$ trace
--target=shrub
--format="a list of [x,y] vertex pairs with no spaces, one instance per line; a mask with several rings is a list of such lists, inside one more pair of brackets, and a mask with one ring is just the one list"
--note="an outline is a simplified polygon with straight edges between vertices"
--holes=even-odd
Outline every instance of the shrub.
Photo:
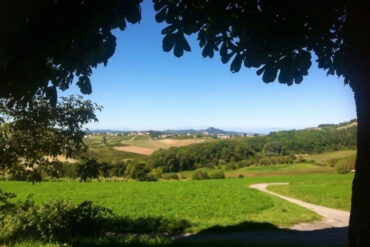
[[175,173],[164,173],[166,174],[162,174],[162,179],[169,180],[178,180],[179,178],[177,174]]
[[85,183],[88,179],[92,179],[94,178],[98,179],[98,178],[100,171],[100,163],[98,163],[96,159],[89,159],[77,165],[77,173],[80,178],[80,182],[84,181]]
[[157,180],[155,176],[151,173],[151,169],[149,167],[146,163],[138,162],[132,162],[127,166],[126,175],[127,177],[141,181],[155,181]]
[[195,172],[192,177],[193,180],[202,180],[209,179],[209,177],[208,173],[201,170],[199,170]]
[[151,171],[151,172],[156,179],[157,179],[161,178],[163,174],[163,170],[162,167],[158,167],[154,169]]
[[337,173],[341,174],[345,174],[350,172],[353,168],[347,161],[344,161],[336,165],[336,169]]
[[32,168],[34,169],[27,169],[22,166],[24,165],[18,164],[13,166],[10,173],[9,180],[20,181],[27,181],[38,182],[42,181],[42,175],[40,169]]
[[226,165],[226,169],[230,170],[234,170],[239,168],[238,164],[235,162],[231,162]]
[[336,167],[334,166],[338,163],[338,159],[330,159],[332,160],[328,160],[330,161],[328,162],[330,167]]
[[225,175],[224,172],[220,171],[215,171],[217,172],[210,173],[209,178],[212,179],[225,179]]
[[239,174],[238,177],[239,178],[244,178],[244,175],[243,174]]
[[11,203],[7,200],[15,197],[15,195],[10,193],[5,193],[0,190],[0,228],[2,229],[0,233],[0,240],[10,240],[22,238],[36,238],[44,241],[61,240],[66,240],[73,236],[95,236],[103,232],[107,218],[112,216],[112,212],[108,209],[103,207],[94,205],[91,201],[85,201],[78,205],[74,205],[68,200],[57,200],[46,203],[40,206],[33,203],[35,202],[28,198],[26,201],[14,203]]
[[78,177],[78,164],[66,162],[63,162],[61,168],[59,176],[62,177],[67,177],[72,178],[74,179]]
[[111,172],[110,172],[112,168],[112,165],[109,164],[105,162],[102,162],[99,166],[99,171],[101,175],[105,178],[110,177]]
[[127,165],[127,163],[123,162],[119,162],[112,166],[112,169],[110,171],[111,176],[119,177],[123,177],[125,174],[126,169]]

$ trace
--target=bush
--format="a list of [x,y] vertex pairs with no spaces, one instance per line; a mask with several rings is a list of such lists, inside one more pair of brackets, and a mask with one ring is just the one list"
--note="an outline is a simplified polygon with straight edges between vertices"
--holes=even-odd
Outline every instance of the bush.
[[121,163],[115,163],[117,164],[113,165],[111,170],[110,171],[111,176],[119,177],[123,177],[125,174],[126,169],[127,165],[127,163],[123,162],[119,162]]
[[72,178],[74,179],[78,177],[78,164],[66,162],[63,162],[61,167],[61,171],[60,172],[59,177],[67,177]]
[[202,180],[209,179],[209,177],[208,173],[201,170],[199,170],[195,172],[192,177],[193,180]]
[[225,179],[225,175],[224,172],[220,171],[215,171],[217,172],[210,173],[209,178],[212,179]]
[[244,175],[243,174],[239,174],[238,177],[239,178],[244,178]]
[[161,178],[163,174],[163,170],[162,167],[158,167],[154,169],[151,171],[151,172],[156,179],[157,179]]
[[328,162],[330,167],[336,167],[334,166],[338,163],[338,159],[330,159],[332,160],[328,160],[330,161]]
[[114,214],[109,209],[95,205],[90,201],[85,201],[78,205],[74,205],[68,200],[57,200],[46,203],[40,206],[33,203],[35,202],[28,198],[26,201],[14,203],[11,203],[7,200],[15,197],[15,195],[10,193],[5,193],[0,190],[0,227],[2,230],[0,233],[0,240],[4,241],[23,238],[36,238],[44,241],[65,240],[73,236],[96,236],[104,231],[106,219]]
[[38,182],[42,181],[42,175],[40,169],[25,169],[22,164],[17,164],[13,166],[10,173],[9,180],[18,181],[27,181]]
[[226,169],[230,170],[234,170],[239,168],[239,165],[235,162],[231,162],[226,165]]
[[347,161],[344,161],[336,165],[336,169],[337,173],[341,174],[345,174],[350,172],[353,168]]
[[100,168],[101,164],[96,161],[98,160],[94,159],[89,159],[77,165],[77,174],[80,178],[80,182],[84,181],[85,183],[88,179],[92,179],[94,178],[98,179],[100,171]]
[[126,175],[127,177],[141,181],[155,181],[157,180],[155,176],[151,173],[151,169],[149,167],[146,163],[140,163],[142,162],[136,163],[138,162],[132,162],[127,166]]
[[164,173],[166,174],[162,174],[162,179],[169,180],[178,180],[179,178],[177,174],[175,173]]
[[105,178],[110,177],[111,175],[112,165],[109,164],[105,162],[101,162],[103,163],[100,163],[99,168],[100,175],[101,175]]

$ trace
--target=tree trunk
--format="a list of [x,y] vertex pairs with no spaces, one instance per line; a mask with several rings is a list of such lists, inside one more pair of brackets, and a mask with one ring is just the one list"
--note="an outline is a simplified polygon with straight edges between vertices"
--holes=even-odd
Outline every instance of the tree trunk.
[[[356,106],[358,123],[357,144],[357,155],[355,169],[355,174],[352,189],[352,194],[351,211],[349,229],[349,247],[370,246],[370,90],[370,86],[365,83],[367,79],[361,78],[363,79],[361,87],[351,86],[354,91]],[[357,83],[358,86],[361,83]]]
[[357,143],[357,153],[355,169],[355,174],[352,187],[352,193],[351,210],[349,228],[349,247],[355,247],[370,246],[370,84],[369,80],[370,74],[370,51],[369,46],[370,38],[369,34],[370,22],[370,17],[369,12],[370,4],[370,0],[361,0],[351,1],[346,1],[347,17],[344,33],[344,37],[345,41],[348,45],[347,56],[347,63],[343,65],[348,73],[345,77],[351,81],[349,83],[354,92],[356,107],[358,124]]

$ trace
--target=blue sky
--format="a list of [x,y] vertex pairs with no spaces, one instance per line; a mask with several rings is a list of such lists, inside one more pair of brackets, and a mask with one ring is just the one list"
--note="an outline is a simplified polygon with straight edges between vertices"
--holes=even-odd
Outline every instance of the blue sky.
[[[286,86],[277,82],[266,84],[256,75],[255,71],[244,68],[238,73],[231,73],[228,65],[222,64],[218,55],[211,59],[203,59],[195,36],[188,39],[192,49],[191,53],[185,53],[182,58],[177,58],[171,53],[162,52],[162,39],[161,30],[164,26],[154,21],[154,12],[151,1],[144,1],[142,8],[142,20],[140,24],[129,25],[124,32],[116,30],[117,44],[116,51],[106,67],[100,65],[92,75],[93,93],[85,97],[103,106],[103,111],[97,114],[100,122],[86,125],[90,129],[144,130],[148,129],[165,130],[163,129],[205,128],[211,126],[228,130],[235,130],[253,132],[264,132],[281,129],[296,129],[314,126],[323,123],[336,123],[349,120],[356,117],[353,93],[349,86],[345,86],[342,78],[328,76],[313,63],[309,74],[300,85]],[[77,87],[73,86],[65,94],[78,93]]]

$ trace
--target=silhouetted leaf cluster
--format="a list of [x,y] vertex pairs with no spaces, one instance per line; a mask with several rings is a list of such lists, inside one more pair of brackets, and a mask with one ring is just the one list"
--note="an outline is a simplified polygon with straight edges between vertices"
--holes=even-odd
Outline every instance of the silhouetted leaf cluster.
[[31,0],[27,1],[15,0],[6,0],[0,2],[0,13],[1,19],[0,32],[1,36],[0,43],[0,98],[11,99],[11,102],[21,102],[25,104],[29,102],[37,92],[41,91],[50,99],[52,104],[56,105],[57,89],[67,90],[77,76],[76,84],[83,94],[90,94],[92,90],[90,79],[93,69],[100,64],[107,65],[109,59],[114,53],[116,45],[116,37],[111,33],[113,29],[125,30],[127,23],[138,23],[141,18],[141,11],[140,4],[143,0],[93,0],[89,1],[81,0],[70,1],[66,0]]

